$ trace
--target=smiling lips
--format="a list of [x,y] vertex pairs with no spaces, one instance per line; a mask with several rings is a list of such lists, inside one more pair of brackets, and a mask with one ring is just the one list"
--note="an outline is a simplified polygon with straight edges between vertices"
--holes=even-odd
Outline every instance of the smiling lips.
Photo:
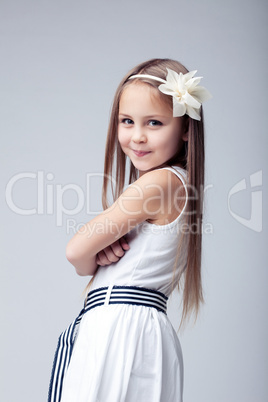
[[142,157],[150,153],[150,151],[147,152],[143,151],[139,151],[133,150],[134,154],[138,157]]

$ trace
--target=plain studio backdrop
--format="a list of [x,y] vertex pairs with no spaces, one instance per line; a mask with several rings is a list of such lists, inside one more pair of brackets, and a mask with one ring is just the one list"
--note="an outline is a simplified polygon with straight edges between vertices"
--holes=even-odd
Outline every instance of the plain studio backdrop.
[[[184,356],[185,371],[184,402],[263,402],[267,400],[267,266],[266,239],[267,231],[265,206],[267,171],[267,5],[267,1],[203,0],[122,0],[104,1],[68,0],[62,1],[0,0],[1,61],[0,66],[1,105],[0,110],[1,140],[1,326],[1,402],[37,402],[46,401],[53,358],[58,337],[80,311],[83,301],[82,292],[89,278],[78,276],[65,256],[66,244],[78,228],[101,211],[101,190],[105,142],[111,104],[116,87],[125,73],[136,64],[153,57],[167,57],[179,60],[203,78],[202,83],[214,96],[204,106],[206,134],[206,195],[205,199],[203,273],[205,300],[198,322],[179,333]],[[174,294],[169,303],[169,316],[177,330],[179,321],[179,296]]]

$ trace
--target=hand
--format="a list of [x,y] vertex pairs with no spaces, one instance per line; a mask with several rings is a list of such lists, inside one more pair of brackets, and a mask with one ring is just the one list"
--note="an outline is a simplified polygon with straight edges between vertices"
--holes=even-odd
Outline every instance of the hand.
[[99,252],[96,256],[96,263],[101,266],[105,266],[109,265],[114,262],[118,262],[117,261],[124,256],[126,250],[130,248],[125,238],[126,237],[121,238]]

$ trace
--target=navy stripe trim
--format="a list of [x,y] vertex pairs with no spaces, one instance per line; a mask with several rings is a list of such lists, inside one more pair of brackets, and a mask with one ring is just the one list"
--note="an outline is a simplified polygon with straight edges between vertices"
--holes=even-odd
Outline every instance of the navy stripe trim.
[[[142,292],[146,292],[151,294],[153,293],[158,295],[166,300],[168,300],[168,298],[166,295],[159,291],[154,289],[150,289],[142,287],[134,286],[126,286],[114,285],[113,288],[113,290],[119,289],[126,290],[134,290]],[[88,293],[88,297],[90,297],[96,293],[101,292],[103,291],[106,296],[106,292],[104,291],[108,290],[108,286],[99,288],[93,290]]]
[[[150,289],[132,286],[113,286],[109,300],[109,304],[122,304],[143,305],[147,307],[155,308],[160,311],[166,314],[166,304],[168,297],[159,291]],[[93,290],[89,293],[85,302],[85,313],[93,308],[104,305],[108,287],[104,287]]]

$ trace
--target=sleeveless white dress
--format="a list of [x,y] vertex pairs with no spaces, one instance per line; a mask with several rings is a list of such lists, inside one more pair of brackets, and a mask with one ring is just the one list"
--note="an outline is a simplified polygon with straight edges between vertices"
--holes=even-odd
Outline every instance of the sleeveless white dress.
[[[183,386],[183,363],[181,347],[178,337],[167,316],[163,313],[154,308],[127,304],[115,304],[96,307],[88,312],[83,316],[75,343],[70,363],[64,381],[61,402],[182,402]],[[119,261],[106,267],[99,267],[90,290],[112,285],[135,286],[157,290],[169,296],[172,291],[172,284],[177,282],[181,273],[185,267],[187,258],[186,247],[187,236],[183,236],[183,244],[174,277],[174,265],[181,234],[181,227],[185,221],[185,208],[187,201],[187,197],[185,205],[178,217],[171,223],[164,225],[151,224],[145,221],[129,232],[127,238],[130,248]],[[171,170],[180,178],[186,190],[186,171],[176,166],[172,168],[162,168]]]

